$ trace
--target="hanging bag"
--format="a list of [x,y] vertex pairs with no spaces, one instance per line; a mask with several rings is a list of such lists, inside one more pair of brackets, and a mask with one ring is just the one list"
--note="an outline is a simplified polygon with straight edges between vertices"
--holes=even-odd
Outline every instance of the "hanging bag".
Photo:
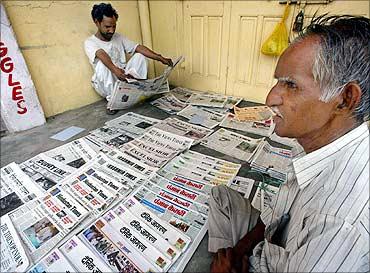
[[277,25],[272,33],[263,44],[261,48],[261,52],[266,55],[276,56],[280,56],[284,50],[288,47],[288,35],[287,30],[285,24],[285,22],[289,14],[290,7],[288,3],[285,8],[283,16],[281,20]]

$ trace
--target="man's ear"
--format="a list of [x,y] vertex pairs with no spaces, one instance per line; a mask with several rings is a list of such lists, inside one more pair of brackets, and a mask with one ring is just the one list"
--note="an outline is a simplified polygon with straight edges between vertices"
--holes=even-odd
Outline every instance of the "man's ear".
[[99,22],[97,19],[94,19],[94,23],[98,26]]
[[351,82],[346,85],[340,95],[337,107],[337,112],[347,113],[351,114],[353,111],[358,105],[360,103],[362,92],[361,88],[357,83]]

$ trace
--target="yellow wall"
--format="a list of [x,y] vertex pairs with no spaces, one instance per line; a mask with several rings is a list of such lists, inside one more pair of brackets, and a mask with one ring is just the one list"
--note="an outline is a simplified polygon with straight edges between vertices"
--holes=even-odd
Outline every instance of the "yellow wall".
[[[21,49],[37,91],[40,102],[47,117],[86,105],[101,99],[92,88],[90,84],[92,69],[84,52],[83,43],[86,38],[96,32],[96,27],[92,21],[90,13],[93,4],[103,1],[2,1],[5,8]],[[129,38],[141,44],[141,33],[137,1],[109,1],[120,15],[117,25],[117,32],[123,33]]]

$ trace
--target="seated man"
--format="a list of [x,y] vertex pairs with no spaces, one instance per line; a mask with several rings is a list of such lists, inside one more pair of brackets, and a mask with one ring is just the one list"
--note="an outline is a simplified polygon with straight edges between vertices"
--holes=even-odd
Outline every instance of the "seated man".
[[[172,60],[154,52],[145,46],[138,44],[115,32],[118,15],[115,9],[109,4],[102,3],[94,6],[91,12],[93,20],[97,27],[97,32],[86,40],[84,45],[87,56],[94,69],[94,73],[92,77],[92,84],[97,93],[109,101],[116,81],[119,80],[123,81],[133,77],[140,79],[147,79],[147,64],[146,57],[159,61],[166,65],[172,66]],[[134,54],[127,63],[125,53]],[[107,111],[108,114],[113,114],[118,111]]]
[[209,219],[209,251],[215,253],[211,267],[212,272],[369,272],[369,130],[367,122],[369,118],[370,58],[370,20],[363,17],[341,16],[321,17],[315,19],[306,29],[285,51],[279,60],[275,72],[276,84],[267,96],[266,103],[275,113],[274,121],[276,125],[275,131],[279,136],[296,138],[307,154],[294,159],[287,180],[280,188],[273,201],[264,208],[261,214],[251,206],[250,202],[228,187],[220,186],[213,188],[211,193]]

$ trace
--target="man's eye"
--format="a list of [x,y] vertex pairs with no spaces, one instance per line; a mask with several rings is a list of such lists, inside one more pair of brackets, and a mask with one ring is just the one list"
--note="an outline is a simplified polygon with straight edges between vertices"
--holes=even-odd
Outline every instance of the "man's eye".
[[297,87],[297,85],[293,82],[287,81],[286,84],[287,87],[291,89],[296,89]]

